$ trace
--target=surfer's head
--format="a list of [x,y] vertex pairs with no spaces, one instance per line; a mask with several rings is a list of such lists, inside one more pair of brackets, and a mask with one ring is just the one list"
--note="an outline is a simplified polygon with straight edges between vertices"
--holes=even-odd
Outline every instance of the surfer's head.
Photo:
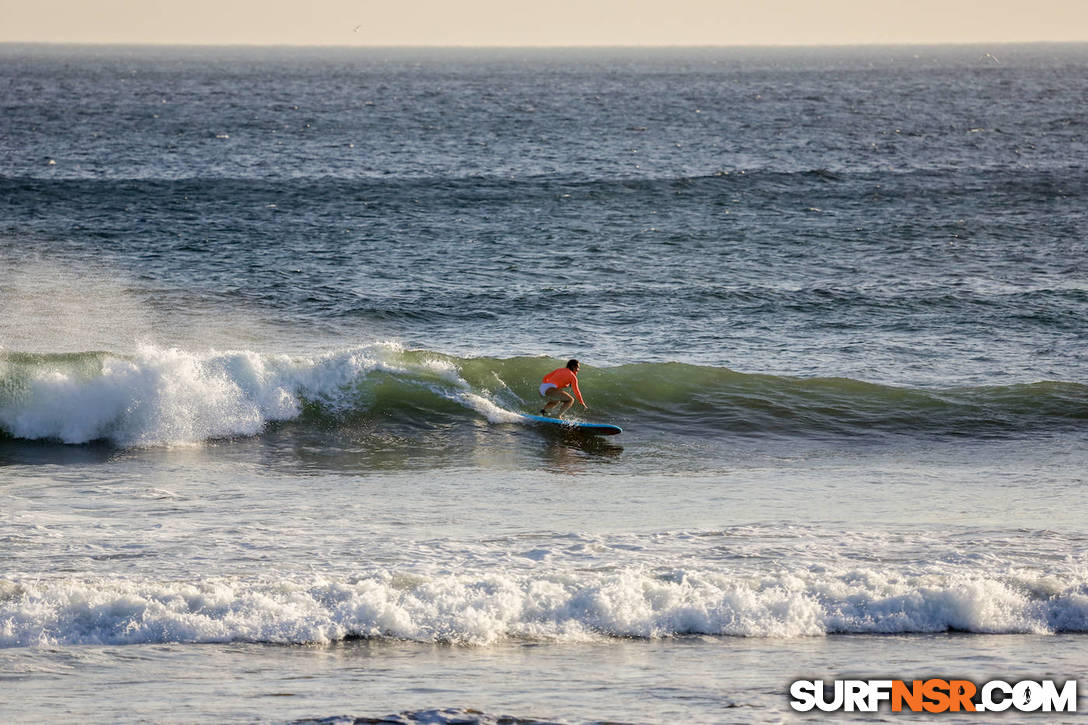
[[578,372],[580,365],[579,361],[576,359],[571,359],[566,363],[566,368],[576,373]]

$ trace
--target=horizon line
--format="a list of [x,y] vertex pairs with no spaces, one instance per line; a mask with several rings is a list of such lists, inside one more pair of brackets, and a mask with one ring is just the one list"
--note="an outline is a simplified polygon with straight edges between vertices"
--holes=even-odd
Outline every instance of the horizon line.
[[616,50],[752,49],[775,48],[781,49],[888,48],[921,48],[993,46],[1061,45],[1088,45],[1087,40],[1010,40],[946,42],[922,41],[885,42],[767,43],[707,44],[588,44],[550,45],[538,44],[526,45],[504,44],[405,44],[267,43],[246,42],[230,43],[115,41],[54,41],[32,40],[0,40],[0,46],[111,47],[165,48],[294,49],[390,50],[394,49],[417,50]]

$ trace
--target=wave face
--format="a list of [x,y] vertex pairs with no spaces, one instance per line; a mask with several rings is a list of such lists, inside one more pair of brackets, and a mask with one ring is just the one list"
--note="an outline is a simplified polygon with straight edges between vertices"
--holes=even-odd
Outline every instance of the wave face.
[[[355,419],[427,429],[481,418],[493,423],[518,423],[522,413],[535,411],[538,379],[562,361],[539,358],[462,358],[390,344],[377,344],[309,357],[239,351],[201,353],[146,347],[127,355],[99,352],[36,355],[11,353],[0,356],[0,427],[10,438],[55,440],[75,444],[103,440],[125,447],[193,444],[216,439],[258,435],[273,423],[292,421],[309,428]],[[1088,419],[1088,385],[1065,382],[941,389],[893,387],[840,378],[807,379],[739,373],[723,368],[676,363],[644,363],[586,370],[581,383],[593,406],[593,417],[647,430],[688,435],[865,436],[880,434],[978,436],[1014,434],[1082,427]]]
[[655,571],[628,569],[597,573],[559,571],[549,574],[479,573],[430,576],[383,571],[359,578],[262,581],[225,579],[179,582],[94,578],[53,581],[0,581],[0,647],[196,642],[326,643],[353,638],[386,639],[484,645],[504,640],[583,641],[604,637],[660,638],[694,634],[746,637],[806,637],[837,633],[870,634],[947,632],[1020,633],[1088,632],[1088,580],[1077,576],[1066,580],[1025,572],[997,576],[956,573],[911,574],[893,569],[821,567],[825,571],[776,569],[744,575],[718,570]]

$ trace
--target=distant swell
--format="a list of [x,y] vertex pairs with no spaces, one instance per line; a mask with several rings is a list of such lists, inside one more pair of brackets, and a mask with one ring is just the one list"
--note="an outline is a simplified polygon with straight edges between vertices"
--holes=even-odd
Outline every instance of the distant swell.
[[[524,422],[520,414],[535,411],[540,376],[561,362],[544,358],[459,358],[423,350],[406,350],[395,344],[379,344],[307,357],[236,351],[202,353],[147,347],[126,355],[103,352],[45,355],[0,353],[0,430],[9,437],[79,443],[104,439],[120,446],[184,445],[220,438],[259,435],[268,425],[289,421],[304,427],[360,418],[372,423],[427,428],[481,418],[495,424]],[[1000,386],[921,389],[887,386],[840,378],[801,378],[739,373],[727,369],[678,363],[643,363],[585,370],[582,385],[593,401],[593,416],[646,432],[662,431],[694,436],[723,434],[802,436],[932,435],[987,436],[1083,427],[1088,420],[1088,386],[1068,381]]]
[[910,575],[882,569],[854,569],[836,574],[801,570],[769,570],[754,576],[695,570],[665,574],[631,568],[607,573],[561,572],[521,575],[494,573],[428,576],[384,571],[352,579],[155,581],[115,579],[0,580],[0,647],[209,642],[327,643],[353,638],[392,639],[485,646],[502,640],[581,641],[604,637],[660,638],[694,634],[746,637],[805,637],[838,633],[871,634],[959,631],[977,633],[1088,632],[1088,580],[1058,581],[1048,577],[948,574]]

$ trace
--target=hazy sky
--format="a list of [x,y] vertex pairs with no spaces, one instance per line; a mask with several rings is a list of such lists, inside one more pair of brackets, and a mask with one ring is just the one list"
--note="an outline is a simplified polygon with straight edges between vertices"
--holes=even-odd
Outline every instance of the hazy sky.
[[32,42],[344,45],[722,45],[1011,42],[1030,41],[1088,41],[1088,0],[547,0],[197,0],[0,0],[0,42]]

